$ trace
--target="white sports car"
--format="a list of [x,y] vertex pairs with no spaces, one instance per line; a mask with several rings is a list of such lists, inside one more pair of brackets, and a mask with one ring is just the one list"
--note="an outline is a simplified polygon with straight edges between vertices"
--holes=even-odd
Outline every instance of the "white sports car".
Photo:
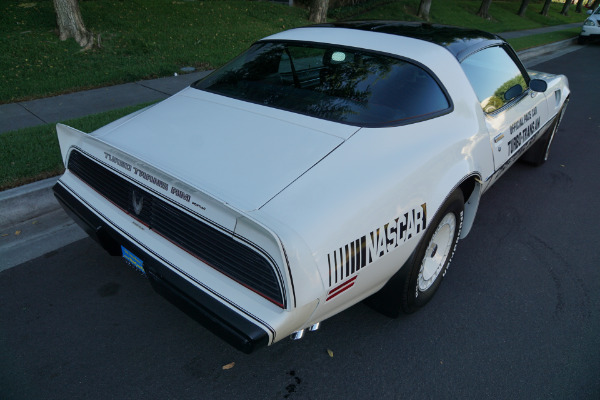
[[526,71],[513,50],[502,38],[485,32],[425,24],[384,21],[362,21],[318,25],[290,30],[262,39],[233,61],[168,99],[87,134],[59,124],[57,129],[66,171],[53,189],[64,207],[111,255],[118,255],[147,276],[153,287],[227,342],[245,352],[318,328],[320,322],[364,299],[388,315],[415,311],[431,299],[447,270],[459,238],[465,237],[472,227],[481,195],[519,158],[543,164],[571,93],[565,76]]

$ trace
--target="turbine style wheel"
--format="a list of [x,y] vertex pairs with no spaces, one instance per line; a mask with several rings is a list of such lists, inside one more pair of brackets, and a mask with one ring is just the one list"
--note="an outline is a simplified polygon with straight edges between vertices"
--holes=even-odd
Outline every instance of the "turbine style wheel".
[[457,190],[448,197],[431,223],[415,252],[411,264],[404,266],[411,270],[405,275],[402,300],[402,310],[407,313],[411,313],[417,310],[431,300],[446,273],[456,248],[462,225],[464,206],[464,198],[461,191]]

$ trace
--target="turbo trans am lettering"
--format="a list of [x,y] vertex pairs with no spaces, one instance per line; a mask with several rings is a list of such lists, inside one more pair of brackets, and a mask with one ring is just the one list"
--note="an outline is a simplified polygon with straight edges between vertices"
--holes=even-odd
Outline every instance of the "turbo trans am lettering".
[[191,198],[191,196],[183,191],[173,186],[171,189],[171,193],[184,200],[188,202],[190,202]]
[[134,174],[159,187],[166,191],[168,191],[169,186],[167,183],[140,169],[135,167],[133,167],[134,171]]
[[[107,152],[104,152],[105,159],[130,172],[133,171],[134,174],[160,188],[168,192],[169,190],[169,184],[166,182],[160,179],[141,169],[134,167],[130,164]],[[187,202],[191,202],[191,195],[178,188],[172,185],[169,192]],[[193,204],[203,209],[206,208],[202,206],[195,203]]]
[[369,265],[393,250],[425,229],[427,224],[427,212],[426,203],[423,203],[420,208],[414,209],[359,238],[344,245],[327,255],[329,267],[329,287],[343,280]]
[[[537,106],[532,109],[517,121],[510,126],[510,132],[511,136],[514,132],[518,132],[508,143],[509,156],[511,156],[521,145],[529,140],[540,127],[541,123],[539,116],[534,120],[530,122],[537,114]],[[519,130],[525,125],[526,125],[520,132]]]
[[133,170],[132,169],[132,165],[116,157],[109,153],[105,152],[104,154],[106,159],[129,171]]

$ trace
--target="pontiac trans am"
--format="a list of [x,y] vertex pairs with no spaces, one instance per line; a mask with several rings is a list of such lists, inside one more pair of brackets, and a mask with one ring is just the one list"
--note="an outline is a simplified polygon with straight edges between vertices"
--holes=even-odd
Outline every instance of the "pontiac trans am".
[[385,21],[360,21],[317,25],[289,30],[259,40],[240,56],[172,97],[87,134],[63,125],[56,126],[66,171],[54,187],[56,197],[73,218],[112,255],[120,256],[146,276],[155,289],[224,340],[244,352],[313,330],[324,320],[362,300],[388,315],[416,311],[432,298],[448,268],[459,239],[465,237],[473,225],[480,197],[517,158],[539,165],[545,161],[570,95],[566,76],[527,71],[511,47],[497,35],[452,27]]

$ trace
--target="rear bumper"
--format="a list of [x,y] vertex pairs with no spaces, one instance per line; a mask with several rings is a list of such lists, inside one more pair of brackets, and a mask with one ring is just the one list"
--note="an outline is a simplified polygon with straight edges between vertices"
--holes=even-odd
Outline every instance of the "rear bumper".
[[142,260],[147,277],[155,290],[160,294],[212,332],[240,351],[249,353],[268,344],[269,336],[265,330],[223,304],[191,283],[151,255],[130,238],[114,229],[105,221],[93,212],[80,200],[58,182],[53,188],[56,197],[63,208],[87,233],[112,255],[117,256],[122,254],[121,245],[132,252]]

